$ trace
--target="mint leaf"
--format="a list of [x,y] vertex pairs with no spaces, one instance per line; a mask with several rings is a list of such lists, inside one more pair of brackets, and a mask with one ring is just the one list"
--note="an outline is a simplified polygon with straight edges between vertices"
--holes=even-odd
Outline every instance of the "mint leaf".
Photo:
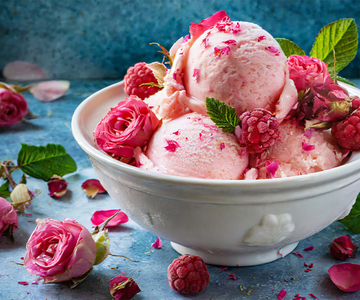
[[333,50],[335,50],[336,72],[338,72],[351,62],[350,61],[356,56],[358,45],[358,36],[356,24],[354,19],[342,19],[327,25],[321,29],[316,39],[310,52],[310,56],[317,58],[328,64],[329,73],[334,75],[334,57]]
[[9,192],[10,183],[11,182],[7,181],[1,185],[0,188],[0,197],[6,198],[10,197],[10,190]]
[[235,127],[239,125],[241,121],[238,117],[235,108],[231,107],[215,98],[211,98],[207,97],[206,100],[207,113],[216,126],[222,129],[224,132],[233,133],[235,129]]
[[359,194],[350,212],[346,217],[339,221],[341,223],[347,227],[350,230],[356,234],[360,233],[360,194]]
[[297,55],[304,56],[305,54],[304,50],[301,49],[298,45],[291,41],[287,39],[283,38],[276,38],[276,40],[279,44],[281,47],[281,48],[286,56],[287,57],[291,56],[292,55]]
[[[336,79],[337,77],[337,81],[343,82],[353,86],[356,87],[356,84],[355,84],[347,79],[339,76],[337,74]],[[332,76],[331,77],[334,79]]]
[[70,173],[75,172],[77,168],[75,162],[68,153],[67,155],[65,148],[63,146],[54,144],[49,144],[45,146],[34,146],[25,144],[21,144],[22,146],[18,154],[17,161],[22,171],[28,175],[33,177],[47,181],[55,174],[61,176]]

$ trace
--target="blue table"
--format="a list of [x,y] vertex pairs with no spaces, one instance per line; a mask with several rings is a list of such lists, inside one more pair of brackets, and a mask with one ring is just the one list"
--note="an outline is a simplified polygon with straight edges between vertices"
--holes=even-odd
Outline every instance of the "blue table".
[[[93,199],[88,198],[81,189],[82,181],[97,177],[86,155],[77,144],[72,135],[70,126],[72,114],[81,101],[96,91],[115,82],[114,80],[75,80],[66,96],[51,103],[40,103],[29,94],[25,94],[31,110],[38,118],[7,128],[0,128],[0,160],[16,159],[21,143],[36,145],[45,145],[49,143],[62,144],[77,163],[78,171],[65,177],[69,184],[67,194],[58,200],[52,198],[48,195],[47,184],[43,181],[31,178],[27,182],[31,190],[41,189],[42,193],[32,201],[31,207],[27,208],[26,214],[19,214],[19,229],[14,233],[15,243],[3,235],[0,239],[0,299],[68,299],[111,299],[109,291],[109,282],[114,276],[123,275],[134,278],[142,291],[136,295],[133,299],[275,299],[282,288],[287,290],[286,299],[292,299],[298,294],[309,299],[315,299],[308,294],[313,294],[319,299],[342,299],[351,300],[360,299],[360,292],[346,293],[339,290],[330,280],[327,271],[331,266],[340,262],[331,257],[328,246],[334,238],[349,233],[342,224],[336,222],[313,236],[301,241],[294,251],[302,253],[304,258],[291,254],[280,260],[260,266],[222,269],[218,266],[208,265],[210,276],[210,283],[203,293],[188,296],[179,294],[170,288],[167,281],[167,266],[179,255],[172,248],[168,240],[163,240],[163,249],[155,249],[150,246],[158,237],[146,231],[132,221],[110,230],[111,253],[123,255],[140,262],[136,263],[119,257],[108,257],[102,264],[95,266],[93,271],[87,279],[75,289],[70,289],[69,283],[51,284],[32,284],[38,277],[30,275],[24,266],[16,264],[23,262],[26,243],[36,225],[35,220],[39,218],[50,218],[62,220],[66,217],[76,220],[91,230],[90,217],[95,210],[118,208],[108,195],[98,195]],[[354,243],[360,246],[360,235],[352,235]],[[311,271],[306,273],[304,263],[313,264]],[[360,263],[360,256],[347,261],[354,263]],[[308,246],[314,246],[313,251],[303,251]],[[19,284],[22,280],[30,283],[26,286]],[[229,274],[235,274],[236,280],[231,279]],[[360,79],[352,80],[360,86]]]

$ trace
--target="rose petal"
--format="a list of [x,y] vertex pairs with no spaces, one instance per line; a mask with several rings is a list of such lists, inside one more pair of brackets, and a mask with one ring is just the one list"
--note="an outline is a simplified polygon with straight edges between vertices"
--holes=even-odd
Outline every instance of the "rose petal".
[[278,296],[278,300],[284,300],[287,293],[285,289],[283,289],[279,292]]
[[106,192],[105,188],[101,185],[100,181],[96,179],[91,179],[84,181],[81,187],[87,196],[93,198],[99,193],[104,193]]
[[110,293],[114,300],[131,299],[139,292],[141,291],[137,284],[132,278],[124,276],[117,276],[111,280],[109,284],[110,286]]
[[328,271],[330,278],[335,285],[340,289],[346,292],[352,292],[360,290],[360,265],[356,264],[348,263],[342,263],[344,264],[333,265]]
[[151,246],[156,249],[160,249],[162,246],[162,241],[159,236],[156,240]]
[[[95,225],[100,225],[110,217],[114,215],[117,211],[120,211],[120,209],[117,209],[113,210],[105,210],[95,211],[91,218],[91,222]],[[119,212],[114,218],[110,220],[106,227],[111,227],[119,225],[119,224],[128,222],[128,216],[123,212]]]
[[7,64],[6,65],[3,70],[3,76],[8,80],[18,81],[37,80],[42,80],[46,78],[46,76],[45,71],[40,68],[37,66],[27,62],[21,61],[15,61]]
[[52,81],[47,81],[41,82],[37,84],[30,88],[30,93],[32,93],[37,100],[44,102],[48,102],[53,101],[59,98],[65,94],[68,90],[70,86],[70,82],[65,80],[54,80]]

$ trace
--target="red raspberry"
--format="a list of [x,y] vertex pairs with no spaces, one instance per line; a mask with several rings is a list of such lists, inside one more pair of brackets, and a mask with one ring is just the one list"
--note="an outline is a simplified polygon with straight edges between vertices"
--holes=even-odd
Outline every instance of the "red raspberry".
[[167,274],[168,276],[168,281],[171,288],[184,294],[198,293],[204,290],[209,283],[210,279],[209,273],[206,265],[201,257],[193,255],[182,255],[174,260],[169,266]]
[[360,150],[360,110],[358,109],[351,114],[345,119],[339,122],[335,122],[332,127],[331,132],[337,143],[342,147],[349,150]]
[[242,137],[240,142],[247,147],[248,152],[252,154],[262,153],[275,143],[275,142],[279,136],[279,123],[276,117],[272,116],[271,112],[265,109],[260,108],[256,108],[252,110],[245,112],[240,116],[242,129]]
[[139,84],[146,83],[150,83],[159,84],[151,69],[147,67],[146,63],[140,62],[131,67],[127,71],[127,73],[124,78],[124,91],[130,96],[135,95],[142,99],[142,100],[154,94],[159,91],[159,88],[152,86],[145,85],[141,86]]

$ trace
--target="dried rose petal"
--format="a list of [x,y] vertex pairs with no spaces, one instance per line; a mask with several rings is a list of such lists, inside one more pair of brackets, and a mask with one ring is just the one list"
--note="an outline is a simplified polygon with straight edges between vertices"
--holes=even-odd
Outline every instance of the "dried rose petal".
[[348,263],[342,263],[344,264],[333,265],[328,271],[330,278],[335,285],[340,289],[346,292],[354,292],[360,290],[360,265],[356,264]]
[[309,251],[313,250],[313,246],[309,246],[303,249],[305,251]]
[[279,292],[278,296],[278,300],[284,300],[287,293],[285,289],[283,289]]
[[65,195],[67,191],[67,187],[68,183],[61,177],[56,175],[52,177],[51,178],[47,183],[48,185],[49,195],[56,198],[59,198]]
[[47,81],[41,82],[37,84],[30,88],[30,90],[29,90],[37,100],[44,102],[48,102],[53,101],[59,98],[65,94],[68,90],[70,86],[70,82],[65,80],[53,80],[51,81]]
[[156,240],[151,246],[156,249],[160,249],[162,246],[162,241],[159,236]]
[[233,274],[228,274],[229,278],[233,280],[236,280],[236,276]]
[[348,235],[343,235],[333,240],[331,244],[330,245],[330,252],[333,257],[338,259],[340,260],[344,260],[349,257],[351,258],[355,258],[355,254],[358,248],[357,246],[353,244],[350,236]]
[[6,64],[3,70],[3,76],[8,80],[18,81],[37,80],[42,80],[46,78],[46,76],[45,71],[44,71],[37,66],[27,62],[21,61],[13,61],[15,62],[10,62]]
[[99,180],[95,179],[91,179],[84,181],[81,187],[87,196],[93,198],[99,193],[105,193],[106,191],[102,185],[101,184]]
[[[117,209],[113,210],[105,210],[95,211],[91,218],[91,222],[95,225],[100,225],[110,217],[114,215],[116,212],[120,211],[120,209]],[[128,222],[128,216],[123,212],[119,212],[114,218],[110,220],[106,227],[111,227],[119,225],[119,224]]]
[[124,276],[117,276],[110,281],[110,292],[112,296],[115,300],[130,299],[136,295],[137,293],[141,291],[136,282],[131,278]]

